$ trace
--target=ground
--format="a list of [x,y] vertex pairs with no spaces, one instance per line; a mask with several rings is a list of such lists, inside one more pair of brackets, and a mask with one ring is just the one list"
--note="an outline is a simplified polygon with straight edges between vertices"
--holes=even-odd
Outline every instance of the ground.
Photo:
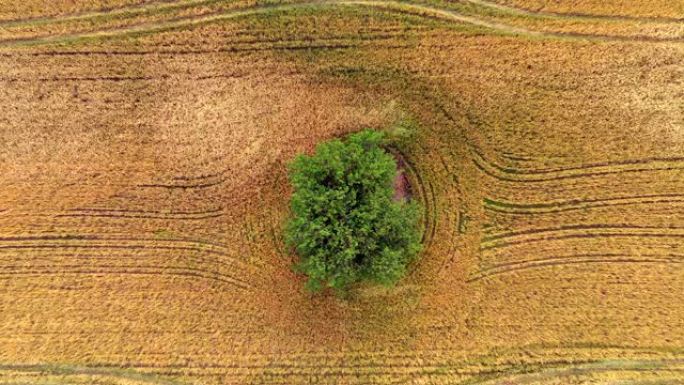
[[[393,1],[269,2],[200,0],[79,2],[27,0],[0,4],[0,326],[0,383],[313,384],[584,384],[588,383],[675,384],[684,381],[684,93],[684,14],[675,2],[622,1],[619,8],[598,0],[576,1],[571,8],[552,1]],[[400,145],[414,197],[426,206],[423,222],[425,250],[407,277],[391,290],[363,286],[343,300],[329,294],[313,296],[303,291],[304,279],[290,268],[295,257],[283,246],[281,230],[288,213],[287,161],[322,141],[367,127],[385,128],[409,126],[415,136]]]

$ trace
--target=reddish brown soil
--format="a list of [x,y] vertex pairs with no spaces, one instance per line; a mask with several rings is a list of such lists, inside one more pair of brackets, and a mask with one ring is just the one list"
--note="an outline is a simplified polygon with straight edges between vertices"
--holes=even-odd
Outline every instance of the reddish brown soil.
[[394,180],[394,194],[393,198],[395,201],[406,200],[410,200],[412,195],[410,183],[406,175],[405,170],[405,163],[400,156],[394,155],[397,162],[397,174]]

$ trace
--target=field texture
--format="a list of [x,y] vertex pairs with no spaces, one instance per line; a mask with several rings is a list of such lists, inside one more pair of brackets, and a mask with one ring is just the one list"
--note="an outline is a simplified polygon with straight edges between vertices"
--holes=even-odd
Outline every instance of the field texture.
[[[370,0],[304,1],[137,0],[83,1],[10,0],[0,6],[0,384],[680,384],[684,382],[684,13],[678,1],[508,1]],[[304,279],[289,269],[294,258],[284,247],[280,231],[288,212],[287,161],[322,141],[367,127],[383,128],[398,124],[415,129],[415,138],[399,146],[417,197],[425,205],[423,257],[395,290],[361,287],[343,301],[331,295],[311,296],[303,291]]]

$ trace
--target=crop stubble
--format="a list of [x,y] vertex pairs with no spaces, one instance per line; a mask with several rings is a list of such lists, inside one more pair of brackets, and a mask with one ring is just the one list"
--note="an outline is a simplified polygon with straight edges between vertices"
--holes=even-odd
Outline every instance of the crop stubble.
[[[425,15],[349,6],[320,9],[301,8],[128,39],[87,41],[81,44],[4,48],[2,66],[0,231],[0,358],[5,363],[0,382],[22,381],[39,373],[41,380],[157,382],[169,379],[205,383],[452,383],[462,381],[570,381],[611,379],[680,382],[682,351],[684,223],[681,104],[682,44],[677,42],[564,40],[503,35]],[[367,126],[383,126],[409,118],[419,123],[416,139],[401,150],[414,169],[419,197],[429,205],[425,254],[395,291],[361,287],[346,303],[328,295],[312,297],[302,292],[302,278],[289,270],[291,260],[278,231],[287,214],[286,162],[299,152],[312,150],[316,143]],[[138,377],[108,369],[121,366],[135,369]],[[41,363],[77,365],[50,369],[34,366]]]

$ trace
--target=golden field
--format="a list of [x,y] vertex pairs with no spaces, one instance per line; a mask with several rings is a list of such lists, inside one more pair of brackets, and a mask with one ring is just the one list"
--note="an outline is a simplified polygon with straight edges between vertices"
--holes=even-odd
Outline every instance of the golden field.
[[[540,0],[464,1],[413,0],[265,1],[130,1],[84,2],[4,1],[0,10],[0,384],[679,384],[684,382],[684,13],[678,2],[625,0],[611,3],[591,0],[560,3]],[[330,294],[312,296],[303,290],[304,278],[290,270],[294,257],[284,247],[280,231],[288,212],[287,162],[297,153],[311,151],[317,143],[367,127],[387,128],[398,123],[415,128],[417,137],[400,148],[410,167],[416,198],[425,204],[423,256],[394,290],[362,286],[343,301]]]

